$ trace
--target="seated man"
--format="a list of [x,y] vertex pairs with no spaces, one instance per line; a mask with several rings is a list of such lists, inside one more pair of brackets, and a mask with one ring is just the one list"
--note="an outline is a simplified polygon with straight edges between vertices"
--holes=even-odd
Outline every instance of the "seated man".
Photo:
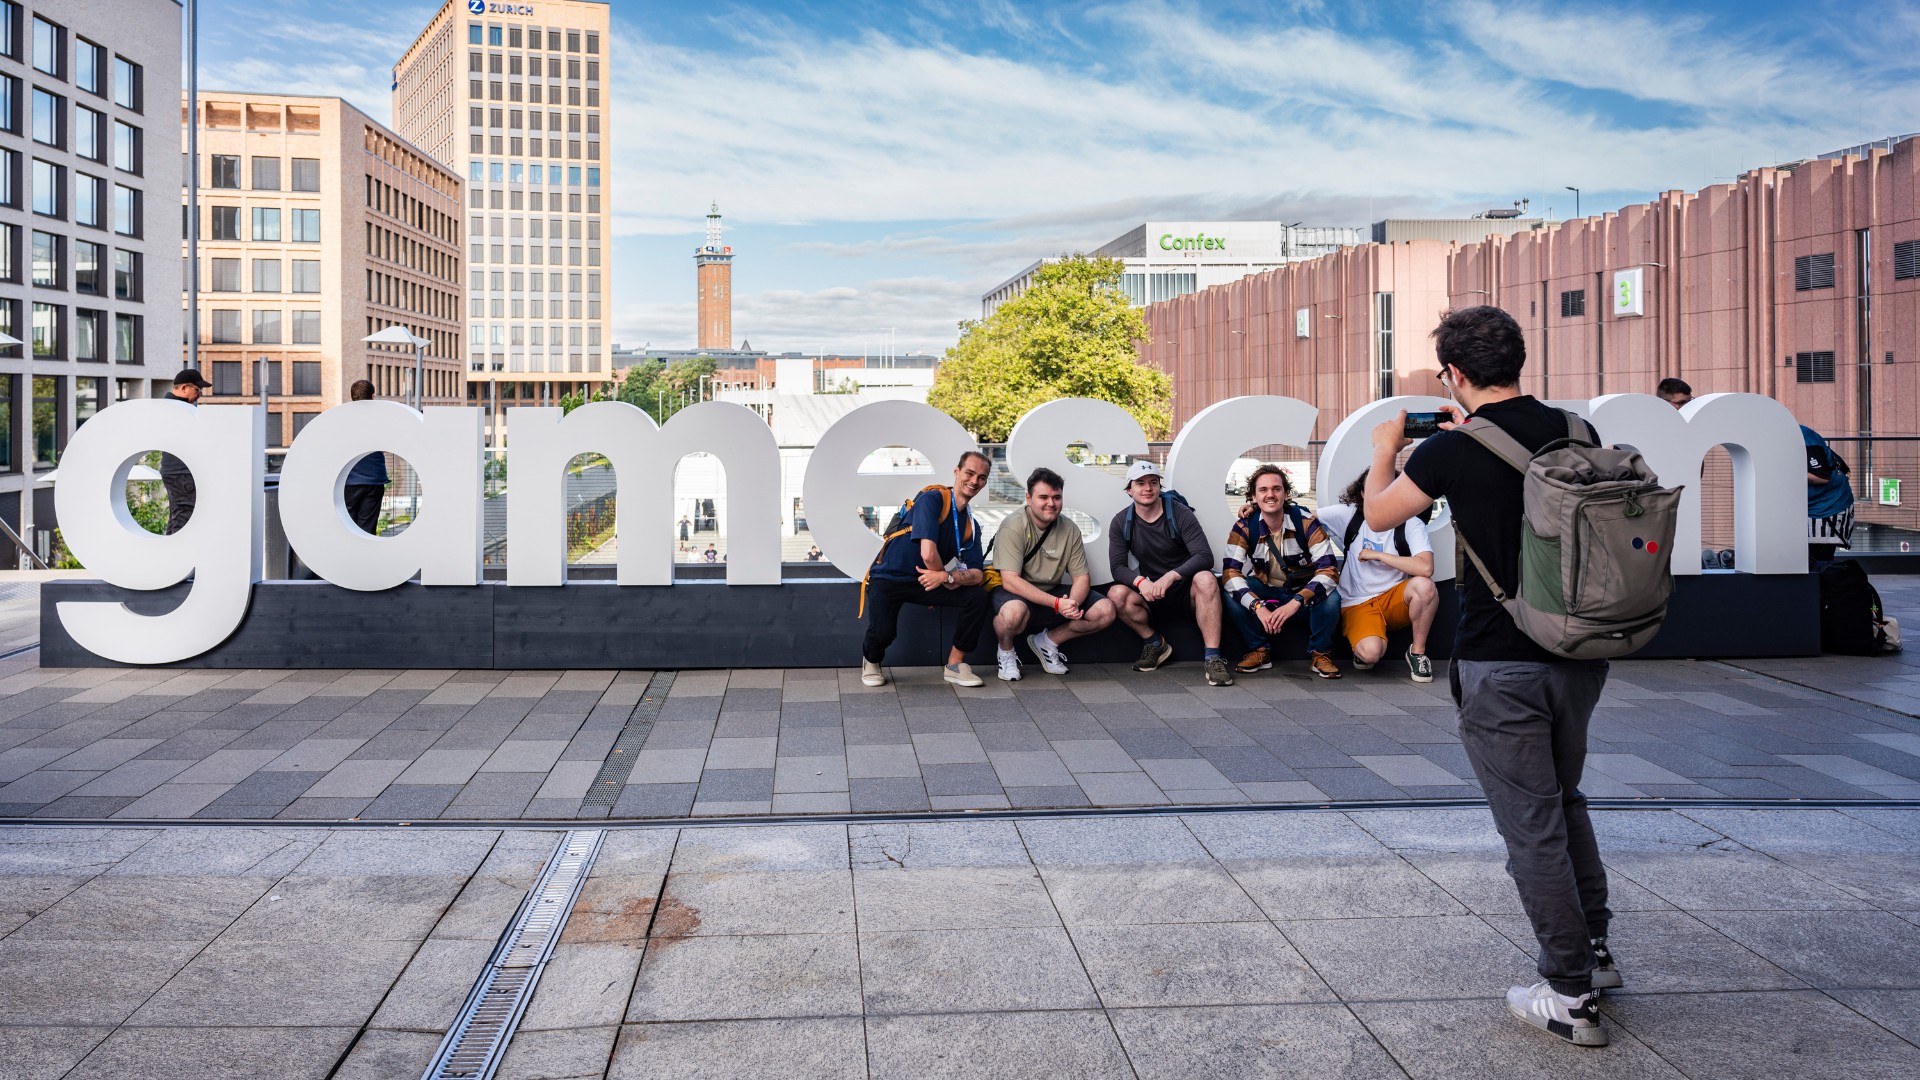
[[1040,628],[1026,640],[1046,672],[1063,676],[1068,670],[1060,645],[1109,626],[1115,617],[1114,605],[1100,595],[1089,600],[1091,581],[1081,530],[1070,521],[1062,521],[1063,481],[1059,474],[1043,467],[1034,470],[1028,478],[1025,510],[1003,522],[993,542],[995,566],[1000,573],[1001,587],[992,593],[993,624],[998,644],[998,678],[1007,681],[1019,680],[1022,671],[1013,642],[1029,625]]
[[953,487],[931,486],[914,497],[902,526],[888,535],[864,585],[863,601],[872,607],[863,647],[862,683],[876,688],[887,681],[881,665],[886,649],[897,638],[900,607],[910,603],[958,609],[959,617],[944,672],[946,682],[975,688],[984,684],[965,661],[965,655],[976,647],[988,617],[989,599],[984,588],[984,559],[977,524],[966,507],[987,486],[991,465],[985,455],[976,450],[965,453],[955,469]]
[[1173,649],[1153,627],[1153,621],[1168,614],[1193,614],[1203,638],[1205,680],[1211,686],[1233,685],[1234,679],[1220,651],[1221,611],[1220,589],[1212,572],[1213,556],[1196,515],[1182,498],[1163,494],[1159,468],[1148,460],[1134,461],[1126,477],[1131,503],[1112,519],[1108,531],[1109,567],[1115,582],[1106,593],[1120,619],[1144,640],[1142,654],[1132,667],[1139,671],[1154,670],[1172,657]]
[[1272,647],[1286,621],[1305,611],[1308,619],[1310,669],[1320,678],[1335,679],[1343,676],[1329,654],[1339,621],[1338,556],[1327,530],[1292,499],[1289,481],[1277,465],[1258,466],[1249,478],[1250,511],[1234,524],[1222,563],[1228,609],[1249,648],[1235,668],[1247,674],[1272,667]]
[[1426,653],[1428,636],[1437,611],[1438,592],[1432,580],[1434,559],[1425,520],[1416,516],[1382,534],[1365,525],[1364,497],[1367,475],[1364,471],[1341,495],[1339,505],[1321,508],[1316,516],[1328,531],[1341,536],[1345,557],[1339,581],[1343,633],[1349,643],[1357,670],[1369,670],[1381,661],[1387,650],[1386,634],[1393,629],[1412,628],[1412,643],[1406,658],[1413,682],[1430,683],[1434,669]]
[[1839,548],[1849,548],[1854,526],[1854,497],[1850,480],[1850,468],[1844,458],[1832,449],[1825,439],[1812,428],[1801,425],[1807,458],[1808,536],[1810,569],[1817,570],[1835,558]]

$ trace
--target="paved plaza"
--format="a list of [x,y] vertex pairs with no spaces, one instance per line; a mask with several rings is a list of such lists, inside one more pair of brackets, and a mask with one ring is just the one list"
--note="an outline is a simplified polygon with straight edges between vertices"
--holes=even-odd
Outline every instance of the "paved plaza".
[[[893,669],[888,687],[862,687],[856,669],[606,672],[40,669],[32,650],[0,662],[0,816],[72,819],[542,820],[1477,798],[1478,790],[1457,737],[1445,680],[1416,686],[1392,665],[1332,682],[1311,678],[1299,660],[1221,688],[1206,687],[1191,662],[1142,675],[1122,665],[1083,665],[1058,678],[1030,666],[1021,682],[956,690],[933,669]],[[1920,650],[1892,657],[1719,662],[1619,661],[1593,723],[1587,792],[1595,798],[1906,799],[1920,797]],[[1884,578],[1890,608],[1920,627],[1920,585]]]
[[[1532,981],[1531,940],[1483,810],[1208,812],[1149,818],[611,829],[506,1058],[501,1077],[849,1078],[1666,1077],[1914,1077],[1920,1061],[1920,810],[1607,811],[1596,817],[1613,880],[1614,944],[1627,984],[1603,1006],[1612,1046],[1578,1050],[1511,1018],[1500,997],[1508,983]],[[0,833],[0,1074],[16,1078],[418,1077],[560,833],[548,829],[18,826]]]

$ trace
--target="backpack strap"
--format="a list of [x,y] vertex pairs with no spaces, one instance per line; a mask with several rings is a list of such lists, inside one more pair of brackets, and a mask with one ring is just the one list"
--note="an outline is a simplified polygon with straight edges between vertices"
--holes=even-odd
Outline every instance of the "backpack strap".
[[[1453,429],[1473,439],[1519,472],[1525,473],[1533,456],[1524,446],[1493,422],[1483,417],[1476,417]],[[1577,432],[1578,419],[1568,414]]]
[[1465,553],[1473,566],[1485,582],[1496,601],[1504,607],[1509,602],[1509,598],[1484,563],[1466,540],[1462,531],[1456,525],[1455,532],[1458,549]]
[[1354,512],[1345,529],[1342,542],[1342,554],[1350,552],[1363,524],[1363,513],[1359,507],[1355,507]]
[[1162,499],[1163,513],[1168,519],[1172,540],[1179,541],[1179,527],[1177,518],[1173,513],[1174,501],[1167,492],[1163,491]]
[[1410,543],[1407,539],[1405,521],[1394,528],[1394,538],[1397,551],[1401,557],[1411,557]]

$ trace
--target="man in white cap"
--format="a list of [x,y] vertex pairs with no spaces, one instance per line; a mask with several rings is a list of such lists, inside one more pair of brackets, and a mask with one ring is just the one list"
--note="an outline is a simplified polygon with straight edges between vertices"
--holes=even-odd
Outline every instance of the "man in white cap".
[[1137,460],[1126,473],[1130,504],[1111,521],[1108,531],[1110,571],[1115,581],[1107,593],[1121,620],[1144,640],[1142,654],[1133,666],[1138,671],[1152,671],[1171,658],[1174,649],[1154,627],[1154,620],[1191,613],[1199,627],[1205,650],[1203,660],[1206,683],[1218,686],[1232,685],[1235,678],[1220,651],[1223,608],[1219,583],[1213,572],[1214,557],[1198,519],[1186,501],[1176,493],[1163,491],[1160,469],[1150,461]]

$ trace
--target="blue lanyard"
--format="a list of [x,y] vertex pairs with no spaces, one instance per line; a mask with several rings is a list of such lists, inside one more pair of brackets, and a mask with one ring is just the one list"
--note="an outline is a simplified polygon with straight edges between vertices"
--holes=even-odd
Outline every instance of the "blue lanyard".
[[965,548],[962,543],[960,523],[961,515],[966,512],[955,504],[952,515],[955,543],[955,558],[961,558]]

